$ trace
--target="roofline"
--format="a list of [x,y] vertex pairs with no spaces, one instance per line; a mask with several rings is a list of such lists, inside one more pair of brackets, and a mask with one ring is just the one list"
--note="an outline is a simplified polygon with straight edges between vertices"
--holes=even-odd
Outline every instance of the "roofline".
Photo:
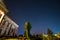
[[6,14],[4,18],[7,18],[8,21],[13,24],[17,27],[19,27],[19,25],[18,25],[11,19],[10,19]]

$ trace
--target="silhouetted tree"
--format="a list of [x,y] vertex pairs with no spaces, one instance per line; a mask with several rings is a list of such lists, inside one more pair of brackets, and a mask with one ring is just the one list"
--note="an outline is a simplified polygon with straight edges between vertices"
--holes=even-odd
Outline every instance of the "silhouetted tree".
[[47,35],[48,33],[48,40],[53,40],[53,38],[54,36],[52,31],[48,28]]
[[25,25],[25,33],[23,33],[27,36],[25,37],[30,37],[31,36],[30,31],[32,27],[30,23],[31,22],[26,22]]
[[47,34],[49,35],[50,33],[52,36],[53,32],[48,28]]

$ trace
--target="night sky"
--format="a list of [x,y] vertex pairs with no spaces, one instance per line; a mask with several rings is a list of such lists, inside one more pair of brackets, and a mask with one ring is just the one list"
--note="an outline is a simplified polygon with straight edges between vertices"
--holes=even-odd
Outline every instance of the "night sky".
[[58,0],[4,0],[6,5],[9,10],[9,13],[7,15],[14,21],[19,25],[18,32],[18,34],[24,34],[24,25],[26,21],[29,21],[31,24],[32,25],[31,34],[35,34],[44,33],[42,32],[47,33],[47,29],[49,28],[55,33],[56,33],[60,32],[60,1]]

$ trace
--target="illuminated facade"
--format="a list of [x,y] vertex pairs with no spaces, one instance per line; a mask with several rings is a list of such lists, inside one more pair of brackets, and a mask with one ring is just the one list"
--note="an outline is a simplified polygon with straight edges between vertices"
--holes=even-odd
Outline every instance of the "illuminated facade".
[[3,0],[0,0],[0,36],[13,36],[17,35],[18,29],[18,25],[7,16],[6,14],[8,11],[6,7],[3,2]]
[[0,22],[1,24],[1,20],[2,20],[4,16],[8,11],[6,7],[3,2],[3,0],[0,0]]
[[1,25],[0,29],[1,27],[1,33],[0,34],[3,35],[8,36],[6,35],[10,36],[13,36],[17,34],[18,30],[18,25],[14,22],[7,16],[5,15],[2,20]]

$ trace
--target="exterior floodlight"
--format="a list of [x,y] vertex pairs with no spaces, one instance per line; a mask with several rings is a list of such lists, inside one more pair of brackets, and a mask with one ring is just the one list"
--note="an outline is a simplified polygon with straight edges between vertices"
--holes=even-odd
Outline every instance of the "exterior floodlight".
[[0,12],[0,24],[5,14],[4,13],[1,9]]

